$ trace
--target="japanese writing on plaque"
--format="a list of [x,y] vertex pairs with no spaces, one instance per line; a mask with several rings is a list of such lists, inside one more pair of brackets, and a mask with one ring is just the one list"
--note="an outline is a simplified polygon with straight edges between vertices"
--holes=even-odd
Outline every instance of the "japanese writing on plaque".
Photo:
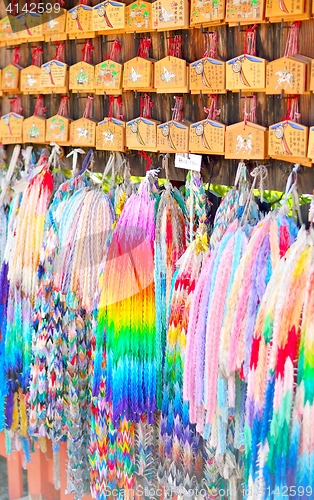
[[181,88],[187,85],[187,70],[186,61],[182,59],[170,56],[168,56],[155,63],[155,85],[156,89],[171,89],[175,92],[177,87]]
[[103,118],[105,119],[97,124],[96,131],[96,149],[102,150],[117,151],[123,151],[125,146],[125,122],[118,120],[114,118]]
[[306,157],[307,153],[308,139],[308,128],[289,120],[280,122],[269,127],[269,144],[268,151],[270,156],[285,156]]
[[125,26],[125,4],[112,0],[108,0],[104,2],[97,5],[93,8],[93,30],[98,31],[111,32],[115,30],[124,30]]
[[215,121],[205,119],[199,122],[195,123],[190,126],[189,146],[189,150],[196,153],[223,154],[224,152],[225,130],[225,126],[222,124]]
[[283,58],[285,57],[269,62],[267,66],[266,93],[271,94],[280,94],[282,91],[286,94],[301,94],[305,92],[306,76],[306,63],[289,57]]
[[126,145],[129,149],[133,149],[153,151],[156,150],[157,144],[157,122],[147,119],[139,117],[126,123]]
[[225,14],[225,0],[191,0],[191,7],[190,22],[191,26],[198,26],[201,24],[205,25],[214,22],[220,22],[224,20]]
[[96,125],[93,121],[86,118],[82,118],[72,122],[70,126],[70,138],[72,146],[87,146],[91,147],[95,146]]
[[231,125],[226,128],[225,143],[225,158],[230,159],[265,159],[266,139],[266,130],[262,127],[254,125],[255,124],[241,122],[241,123]]
[[285,15],[296,15],[304,13],[305,9],[305,4],[304,0],[266,0],[266,9],[265,16],[266,18],[273,17],[279,17],[279,19],[285,18]]
[[173,121],[168,122],[164,123],[157,126],[157,147],[159,151],[164,152],[178,152],[187,153],[189,149],[189,127],[181,123]]
[[21,143],[23,139],[22,140],[23,134],[23,123],[24,117],[15,113],[11,112],[1,117],[0,126],[0,135],[3,144],[8,144]]
[[258,89],[260,90],[265,88],[266,61],[263,59],[248,55],[242,55],[226,62],[226,89],[235,91],[241,89]]
[[263,19],[264,5],[264,0],[245,0],[240,2],[237,0],[227,0],[226,5],[226,22],[239,22],[243,21],[248,22],[260,21]]
[[190,64],[190,91],[201,91],[207,93],[225,93],[226,88],[225,79],[225,62],[206,57],[194,62]]

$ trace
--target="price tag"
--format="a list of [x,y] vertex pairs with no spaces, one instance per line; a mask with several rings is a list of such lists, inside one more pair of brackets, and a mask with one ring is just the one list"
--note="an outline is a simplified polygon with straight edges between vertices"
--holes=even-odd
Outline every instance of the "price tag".
[[184,154],[175,154],[175,167],[178,168],[200,172],[201,169],[202,155],[191,154],[187,154],[183,153]]

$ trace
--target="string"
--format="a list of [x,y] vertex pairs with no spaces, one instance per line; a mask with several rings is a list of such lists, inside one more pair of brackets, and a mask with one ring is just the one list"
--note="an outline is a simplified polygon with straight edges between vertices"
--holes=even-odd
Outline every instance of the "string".
[[245,55],[249,55],[256,56],[256,31],[257,25],[252,26],[254,27],[248,28],[246,29],[244,43],[244,53]]
[[82,61],[87,63],[90,64],[92,63],[92,53],[94,49],[94,48],[91,42],[89,40],[85,42],[82,51]]
[[151,47],[152,43],[152,39],[149,37],[144,37],[140,39],[137,55],[137,57],[148,58],[149,56],[149,51]]
[[292,56],[296,55],[299,51],[299,33],[301,24],[300,20],[292,23],[288,33],[285,49],[284,53],[284,57]]
[[299,96],[297,95],[293,95],[295,96],[290,96],[288,99],[287,109],[287,113],[283,120],[290,120],[299,123],[301,116],[299,112]]
[[15,96],[15,98],[14,99],[9,101],[10,102],[11,110],[13,113],[17,113],[17,114],[21,115],[23,111],[23,109],[21,105],[21,99],[19,96]]
[[12,64],[15,65],[19,65],[20,61],[20,48],[18,47],[14,47],[12,59]]
[[41,46],[37,46],[32,49],[32,65],[39,67],[42,65],[42,60],[43,50]]
[[244,124],[246,125],[249,120],[252,123],[256,123],[256,96],[253,96],[249,97],[245,96],[244,101]]
[[174,96],[175,104],[173,108],[172,109],[172,120],[176,121],[180,123],[182,122],[183,118],[183,97]]
[[264,181],[268,174],[267,169],[265,165],[258,165],[252,170],[251,175],[253,177],[253,181],[245,207],[243,213],[241,220],[242,225],[245,225],[247,223],[248,215],[249,214],[254,194],[254,190],[259,177],[259,189],[261,193],[261,201],[263,201]]
[[209,108],[205,107],[203,108],[205,113],[207,113],[207,120],[211,120],[216,121],[216,118],[220,115],[221,111],[221,109],[217,109],[218,96],[217,94],[214,94],[210,95],[210,97],[211,101],[210,106]]
[[117,62],[119,54],[120,54],[121,50],[121,45],[119,40],[117,39],[115,40],[114,40],[111,47],[110,54],[109,58],[113,61]]
[[205,53],[204,51],[203,57],[207,57],[215,59],[217,58],[217,54],[218,36],[218,32],[214,31],[216,32],[210,33],[205,33]]
[[116,97],[111,95],[110,97],[109,95],[109,115],[108,115],[110,122],[115,115],[115,118],[119,120],[123,120],[124,119],[124,115],[122,113],[122,108],[123,104],[121,95]]
[[46,107],[43,106],[44,100],[42,96],[38,96],[37,98],[36,96],[36,102],[33,116],[44,117],[45,117],[46,111]]
[[68,102],[70,98],[67,96],[63,96],[62,95],[61,100],[59,107],[58,112],[57,114],[61,116],[68,116],[68,111],[67,106],[68,108]]
[[176,35],[174,36],[170,36],[168,39],[168,56],[176,57],[178,58],[182,58],[182,36],[180,35]]
[[94,98],[95,97],[89,96],[88,95],[87,101],[83,115],[83,119],[84,118],[90,119],[92,115],[92,105]]
[[138,151],[138,155],[139,155],[145,159],[146,161],[146,172],[150,171],[152,163],[152,158],[149,157],[145,151]]
[[56,42],[56,51],[54,59],[61,62],[65,62],[65,43],[63,42]]
[[141,95],[140,100],[140,117],[147,119],[151,119],[151,110],[154,105],[152,101],[151,102],[151,97],[147,94],[145,94],[143,98]]

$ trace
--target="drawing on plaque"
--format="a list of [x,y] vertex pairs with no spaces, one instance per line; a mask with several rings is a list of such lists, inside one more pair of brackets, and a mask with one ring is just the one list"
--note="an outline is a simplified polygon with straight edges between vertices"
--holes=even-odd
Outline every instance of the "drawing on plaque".
[[286,6],[284,0],[279,0],[279,4],[280,10],[281,10],[285,13],[289,13],[289,11]]
[[4,75],[5,87],[7,88],[14,87],[15,79],[16,74],[14,70],[14,67],[9,66],[7,67],[6,67]]
[[231,6],[228,10],[228,16],[238,18],[242,18],[244,19],[249,18],[253,18],[253,19],[258,17],[260,4],[259,0],[233,0]]
[[[138,122],[134,121],[131,126],[130,128],[132,133],[136,134],[137,141],[142,145],[145,145],[145,142],[142,137],[140,133]],[[142,119],[144,123],[148,123],[149,124],[151,122],[148,122],[143,119]]]
[[176,74],[172,73],[172,70],[170,66],[170,72],[165,66],[163,72],[160,76],[161,80],[166,82],[167,83],[171,82],[172,80],[176,78]]
[[[246,86],[250,87],[250,85],[246,77],[245,76],[242,66],[242,63],[240,59],[236,59],[232,64],[232,69],[234,73],[239,74],[239,77],[242,84]],[[255,61],[255,59],[254,58],[250,58],[250,56],[246,56],[248,60]]]
[[205,135],[205,129],[203,124],[201,122],[195,129],[195,134],[199,137],[201,137],[202,146],[206,149],[210,150],[211,148],[209,145]]
[[109,129],[103,132],[103,140],[104,144],[105,144],[109,143],[113,145],[115,140],[115,136]]
[[275,88],[276,89],[283,86],[285,91],[288,87],[292,88],[295,79],[293,73],[289,73],[286,66],[283,71],[280,70],[276,72],[277,77],[278,75],[277,84]]
[[[139,28],[145,27],[148,28],[149,26],[149,12],[145,4],[137,3],[131,4],[129,17],[133,20],[134,24]],[[129,24],[131,24],[130,22],[129,20]]]
[[204,63],[201,61],[195,65],[191,64],[194,69],[197,75],[201,75],[202,77],[202,82],[204,86],[209,87],[210,87],[210,83],[207,77],[205,70]]
[[200,15],[210,20],[214,19],[219,17],[219,0],[200,0],[196,3],[195,8],[195,12],[194,10],[193,15],[197,17]]
[[185,130],[186,128],[185,126],[180,124],[180,123],[175,122],[171,122],[163,125],[160,125],[159,128],[161,128],[161,132],[163,137],[167,138],[167,141],[170,148],[175,150],[177,148],[176,147],[171,136],[171,127],[174,126]]
[[275,129],[275,136],[277,139],[281,139],[281,142],[282,148],[287,155],[292,155],[292,153],[288,145],[287,141],[285,137],[285,127],[288,125],[286,124],[279,124],[277,127],[275,126],[271,128]]
[[166,11],[165,7],[161,6],[161,12],[159,15],[159,19],[160,21],[165,23],[170,22],[175,22],[177,21],[177,17],[176,14],[172,13],[171,10]]
[[78,135],[76,141],[78,141],[80,139],[87,140],[88,138],[88,129],[83,126],[77,128]]
[[12,135],[12,131],[10,121],[10,116],[9,114],[3,118],[4,122],[5,126],[6,124],[8,134],[11,135]]
[[133,66],[129,75],[128,79],[132,82],[136,83],[140,78],[141,80],[142,75],[136,72],[136,71]]
[[65,139],[65,127],[63,118],[54,117],[51,119],[50,130],[57,131],[58,129],[59,133],[57,133],[55,132],[54,136],[56,140],[60,140],[64,141]]
[[32,87],[37,83],[37,81],[32,75],[28,74],[27,76],[26,83],[27,86]]
[[30,128],[29,133],[30,138],[36,139],[36,138],[40,136],[40,130],[36,127],[35,123],[32,123],[32,127]]
[[110,3],[115,6],[120,6],[120,4],[116,4],[115,2],[110,2],[108,1],[103,4],[97,9],[97,13],[99,17],[103,17],[104,19],[105,24],[110,28],[113,28],[113,26],[108,17],[106,10],[107,5]]
[[83,68],[82,67],[76,77],[76,81],[78,85],[83,85],[88,83],[89,79],[88,80],[88,75],[85,73]]
[[109,87],[109,86],[116,87],[117,85],[117,81],[118,73],[115,68],[115,64],[111,64],[107,62],[103,62],[105,63],[101,64],[100,69],[98,74],[97,85],[102,84]]
[[249,133],[247,137],[243,137],[245,136],[238,134],[236,140],[237,140],[236,145],[236,154],[243,153],[251,154],[252,153],[253,145],[252,143],[253,135],[252,133]]

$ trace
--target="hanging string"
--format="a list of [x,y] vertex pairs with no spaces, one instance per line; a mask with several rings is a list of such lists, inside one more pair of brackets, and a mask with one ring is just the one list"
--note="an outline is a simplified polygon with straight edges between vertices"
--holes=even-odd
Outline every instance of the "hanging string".
[[42,63],[42,60],[43,50],[41,46],[37,46],[32,49],[32,65],[39,67],[41,67]]
[[84,43],[82,51],[82,61],[88,63],[88,64],[92,64],[92,53],[94,49],[94,47],[90,41],[88,40]]
[[65,43],[63,42],[56,42],[56,52],[54,58],[56,60],[61,62],[65,62]]
[[248,28],[247,28],[245,32],[244,47],[244,53],[245,55],[249,55],[256,56],[256,31],[257,25],[252,26],[254,27]]
[[109,97],[109,111],[108,116],[110,121],[114,117],[119,120],[123,120],[124,119],[124,115],[122,113],[122,105],[123,107],[122,97],[120,96],[116,97],[111,95]]
[[23,111],[23,109],[21,105],[21,99],[19,96],[15,96],[15,98],[14,99],[9,101],[10,102],[11,110],[13,113],[17,113],[17,114],[21,115]]
[[72,178],[77,177],[78,173],[77,163],[78,161],[78,155],[81,154],[85,154],[85,152],[83,149],[79,148],[74,148],[66,157],[68,158],[72,156]]
[[121,45],[119,40],[117,39],[115,39],[112,43],[111,49],[110,52],[110,57],[109,55],[110,60],[117,62],[121,51]]
[[292,23],[288,33],[285,49],[284,53],[284,57],[293,56],[299,53],[299,33],[301,24],[302,23],[298,21]]
[[215,59],[217,58],[217,54],[218,36],[218,32],[214,31],[216,32],[210,33],[205,33],[205,53],[204,51],[203,57],[207,57]]
[[62,95],[61,100],[57,114],[61,116],[67,117],[68,115],[68,102],[70,98],[67,96],[63,96]]
[[301,116],[299,112],[299,96],[297,95],[293,95],[295,96],[290,96],[288,99],[287,109],[287,113],[283,120],[288,120],[293,121],[297,123],[299,123]]
[[88,96],[87,101],[83,115],[83,118],[91,119],[92,113],[92,106],[94,99],[94,97],[90,96]]
[[43,106],[44,100],[45,99],[41,96],[37,96],[39,97],[36,97],[36,102],[33,116],[44,117],[45,117],[46,113],[46,107]]
[[176,35],[174,36],[170,36],[168,39],[168,55],[170,58],[170,56],[178,58],[182,58],[182,36],[180,35]]
[[145,159],[146,161],[146,172],[150,171],[151,169],[152,162],[152,158],[148,156],[146,152],[144,151],[138,151],[138,155],[139,155]]
[[20,63],[20,48],[18,47],[14,47],[12,59],[12,64],[15,65],[19,65]]
[[148,58],[149,56],[149,51],[152,45],[152,39],[149,37],[144,37],[140,39],[137,55],[137,57]]
[[174,96],[175,104],[173,108],[172,109],[172,120],[176,121],[180,123],[183,121],[183,97],[182,97]]
[[142,95],[140,98],[140,117],[147,119],[151,119],[152,118],[151,114],[151,110],[154,105],[152,101],[151,102],[151,97],[147,94],[145,93],[144,98]]
[[206,119],[216,121],[216,118],[220,115],[221,111],[222,110],[217,108],[218,99],[218,95],[216,94],[212,94],[211,96],[210,94],[211,103],[210,101],[210,106],[209,108],[205,107],[203,108],[205,113],[207,113],[207,115]]
[[249,97],[245,96],[244,101],[244,124],[246,125],[248,121],[255,124],[257,122],[256,119],[256,96],[253,96]]
[[259,179],[259,184],[258,188],[261,194],[261,201],[263,201],[264,181],[267,177],[268,173],[267,169],[265,165],[258,165],[252,170],[251,175],[253,177],[253,181],[249,195],[242,215],[241,221],[242,225],[246,225],[248,218],[248,214],[249,214],[254,195],[254,190],[256,187],[257,180]]

